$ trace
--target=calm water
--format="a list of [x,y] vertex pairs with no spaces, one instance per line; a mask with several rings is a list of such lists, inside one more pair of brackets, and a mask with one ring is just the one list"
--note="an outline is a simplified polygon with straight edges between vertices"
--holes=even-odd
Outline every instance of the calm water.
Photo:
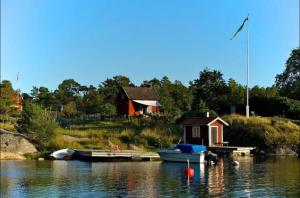
[[90,197],[198,197],[300,197],[300,160],[295,158],[251,158],[245,157],[237,159],[241,165],[237,168],[233,167],[229,161],[225,159],[220,162],[217,166],[208,167],[204,165],[191,164],[195,171],[195,175],[192,179],[188,179],[183,175],[182,170],[186,165],[178,163],[144,162],[91,163],[78,161],[25,161],[21,162],[11,161],[1,161],[1,197]]

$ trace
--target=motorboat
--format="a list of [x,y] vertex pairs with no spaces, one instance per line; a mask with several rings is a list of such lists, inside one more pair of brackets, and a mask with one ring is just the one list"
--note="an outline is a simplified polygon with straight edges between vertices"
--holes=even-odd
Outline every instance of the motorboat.
[[187,162],[189,159],[189,162],[194,163],[203,163],[205,162],[204,157],[205,159],[205,155],[206,147],[203,145],[183,144],[177,144],[176,147],[176,149],[170,150],[160,150],[158,153],[160,157],[163,161],[176,162]]
[[72,157],[75,153],[75,151],[71,149],[62,149],[57,151],[56,151],[51,154],[50,156],[54,158],[54,159],[63,160],[67,160],[72,158]]

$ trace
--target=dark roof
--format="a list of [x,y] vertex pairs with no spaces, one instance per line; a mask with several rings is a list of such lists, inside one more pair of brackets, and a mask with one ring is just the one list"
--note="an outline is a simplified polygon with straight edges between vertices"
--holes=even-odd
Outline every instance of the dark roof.
[[157,94],[154,89],[146,87],[123,87],[123,89],[129,99],[138,100],[159,100],[159,98]]
[[228,122],[227,124],[225,121],[218,117],[207,117],[209,118],[205,117],[189,117],[187,118],[181,122],[182,125],[189,126],[206,125],[210,124],[212,121],[217,120],[224,124],[228,126]]

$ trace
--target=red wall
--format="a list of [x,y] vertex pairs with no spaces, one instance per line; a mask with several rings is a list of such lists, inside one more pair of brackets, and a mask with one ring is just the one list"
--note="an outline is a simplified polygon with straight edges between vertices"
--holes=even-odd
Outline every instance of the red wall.
[[186,143],[202,145],[202,139],[204,144],[204,145],[208,145],[208,127],[203,125],[204,126],[200,126],[200,138],[193,138],[192,135],[192,126],[185,126],[186,128]]

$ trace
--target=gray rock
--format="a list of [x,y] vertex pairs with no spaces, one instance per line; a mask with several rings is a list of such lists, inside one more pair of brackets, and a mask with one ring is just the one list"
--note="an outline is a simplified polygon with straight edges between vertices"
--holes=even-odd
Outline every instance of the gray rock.
[[16,133],[3,132],[1,129],[0,134],[0,140],[1,144],[0,148],[1,152],[7,152],[23,154],[28,153],[33,153],[37,152],[37,150],[35,146],[31,143],[23,136]]

